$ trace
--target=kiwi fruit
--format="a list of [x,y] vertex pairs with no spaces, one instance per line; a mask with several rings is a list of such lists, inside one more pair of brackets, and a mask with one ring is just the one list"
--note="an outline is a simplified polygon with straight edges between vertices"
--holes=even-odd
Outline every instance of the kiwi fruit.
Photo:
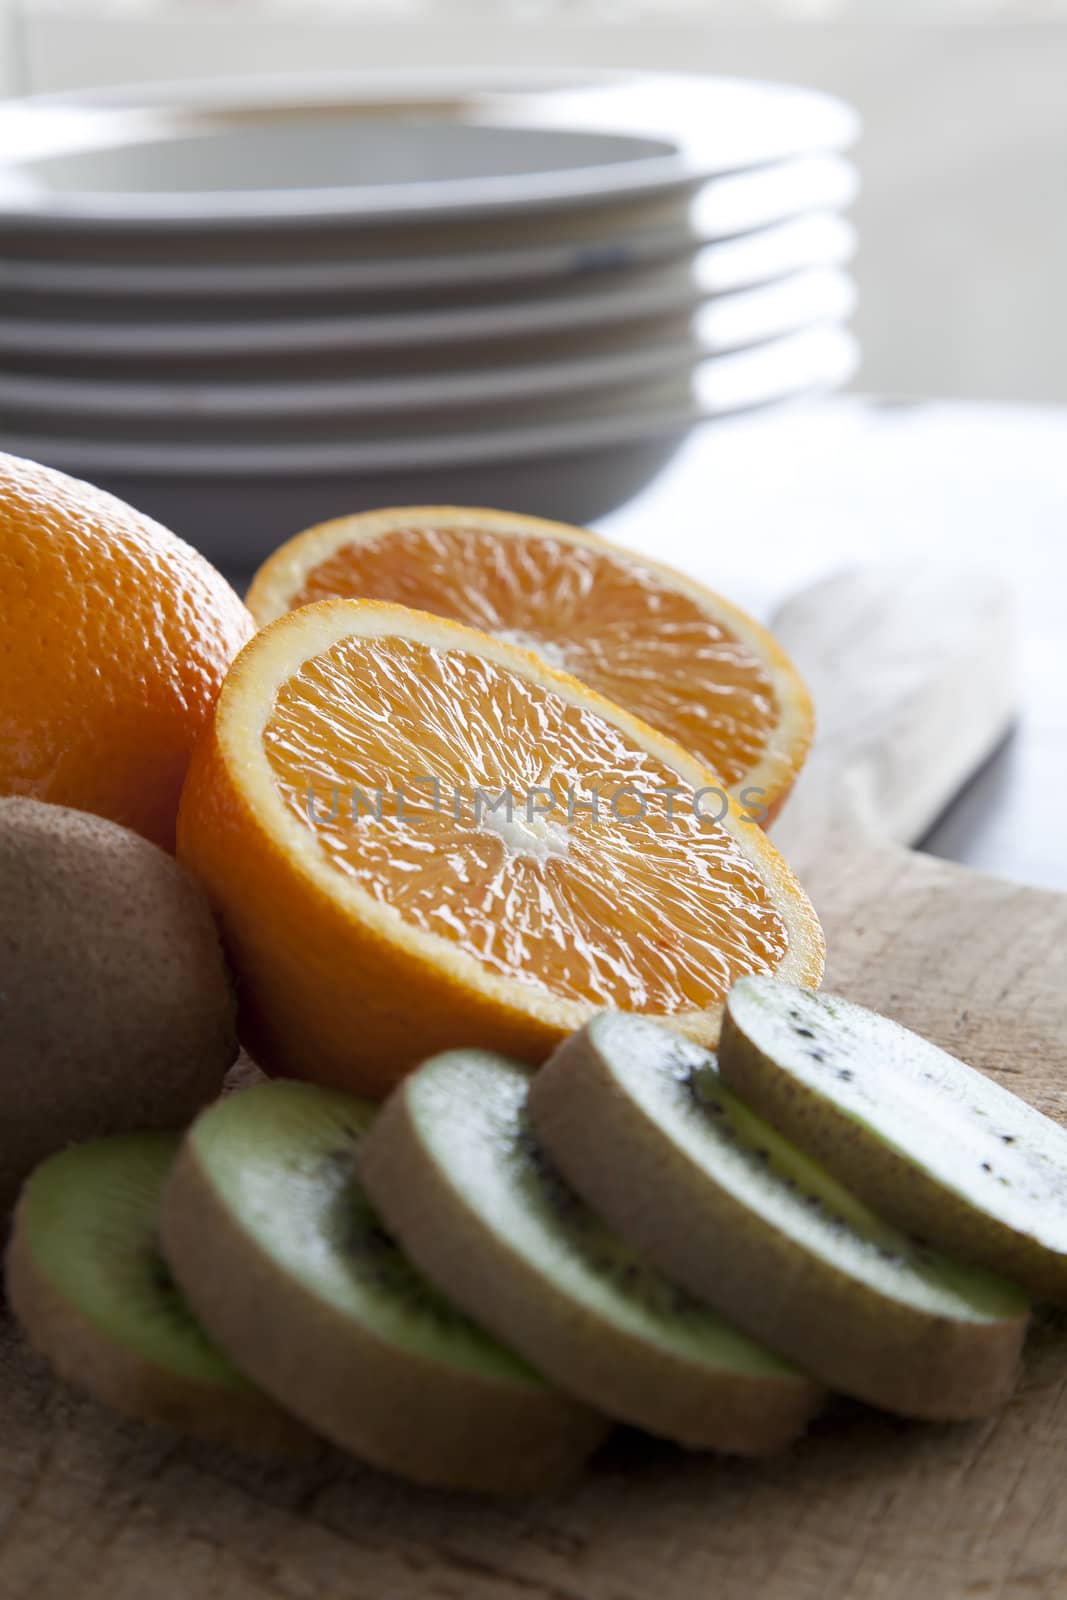
[[517,1063],[483,1050],[450,1051],[432,1059],[398,1085],[363,1143],[359,1172],[366,1192],[409,1257],[442,1292],[566,1389],[612,1416],[688,1446],[754,1455],[781,1448],[800,1433],[823,1399],[818,1387],[667,1280],[605,1227],[556,1172],[535,1142],[525,1113],[530,1074]]
[[460,1313],[424,1280],[390,1239],[360,1188],[356,1165],[375,1108],[344,1093],[280,1079],[224,1098],[201,1114],[188,1133],[163,1196],[160,1230],[164,1252],[176,1279],[205,1328],[247,1373],[286,1408],[354,1455],[419,1483],[474,1491],[527,1493],[553,1486],[577,1469],[607,1431],[604,1417],[554,1389],[529,1366]]
[[670,1277],[828,1386],[903,1415],[949,1420],[982,1416],[1011,1393],[1027,1322],[1027,1300],[1016,1287],[980,1269],[962,1266],[884,1222],[748,1108],[722,1082],[713,1055],[646,1018],[603,1011],[561,1046],[534,1079],[528,1103],[534,1130],[568,1180],[605,1219]]
[[24,798],[0,797],[0,948],[3,952],[0,1011],[0,1210],[9,1211],[23,1180],[42,1159],[71,1142],[140,1129],[171,1129],[183,1125],[216,1093],[237,1052],[233,995],[212,915],[202,891],[171,857],[129,829],[98,817]]
[[120,1413],[251,1450],[312,1450],[314,1437],[246,1379],[207,1338],[182,1299],[159,1253],[156,1236],[160,1195],[180,1143],[177,1136],[151,1133],[116,1136],[67,1149],[45,1161],[29,1178],[19,1200],[6,1259],[7,1299],[30,1342],[63,1378]]
[[1037,1299],[1067,1302],[1067,1131],[988,1078],[908,1029],[857,1004],[762,977],[736,982],[729,995],[719,1055],[721,1076],[757,1111],[886,1219],[950,1252],[1016,1280]]

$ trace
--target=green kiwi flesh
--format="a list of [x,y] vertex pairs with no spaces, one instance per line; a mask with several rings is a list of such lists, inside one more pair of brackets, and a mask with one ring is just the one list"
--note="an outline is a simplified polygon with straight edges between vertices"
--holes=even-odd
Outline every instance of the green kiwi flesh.
[[679,1284],[832,1388],[902,1414],[949,1420],[985,1414],[1008,1398],[1015,1380],[1029,1309],[1021,1291],[984,1271],[958,1265],[885,1223],[753,1113],[723,1083],[712,1055],[646,1018],[603,1011],[562,1045],[534,1079],[528,1104],[535,1133],[570,1182],[609,1223]]
[[18,1204],[5,1268],[9,1302],[29,1341],[62,1377],[122,1413],[249,1449],[310,1449],[315,1443],[307,1431],[243,1376],[203,1332],[177,1290],[159,1252],[156,1235],[160,1197],[179,1144],[176,1135],[152,1134],[114,1136],[68,1149],[44,1161],[26,1181]]
[[561,1178],[533,1140],[526,1113],[529,1073],[505,1057],[473,1049],[452,1051],[433,1058],[399,1084],[364,1142],[359,1167],[363,1184],[391,1231],[428,1278],[472,1315],[564,1387],[610,1415],[692,1447],[757,1455],[783,1446],[799,1434],[822,1401],[820,1388],[667,1280],[607,1229]]
[[376,1108],[347,1094],[302,1083],[274,1081],[225,1098],[201,1114],[186,1137],[163,1198],[162,1245],[175,1277],[208,1331],[265,1390],[315,1429],[368,1462],[424,1484],[488,1492],[528,1492],[549,1487],[575,1471],[604,1435],[608,1424],[596,1412],[551,1388],[533,1369],[466,1318],[425,1281],[388,1237],[360,1187],[356,1161]]
[[745,1100],[883,1216],[951,1252],[1017,1280],[1036,1298],[1067,1302],[1067,1131],[996,1083],[902,1025],[850,1002],[761,977],[739,980],[729,994],[719,1057],[721,1075]]

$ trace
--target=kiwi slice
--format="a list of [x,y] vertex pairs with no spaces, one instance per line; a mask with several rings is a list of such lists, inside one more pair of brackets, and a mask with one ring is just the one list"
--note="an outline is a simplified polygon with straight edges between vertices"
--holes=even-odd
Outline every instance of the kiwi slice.
[[1027,1303],[1017,1288],[978,1269],[960,1266],[885,1223],[747,1108],[722,1082],[712,1055],[646,1018],[603,1011],[561,1046],[533,1081],[529,1103],[534,1129],[569,1181],[606,1220],[680,1284],[828,1385],[884,1408],[926,1418],[961,1419],[984,1414],[1011,1394],[1027,1320]]
[[1067,1131],[991,1080],[901,1025],[848,1001],[759,977],[740,980],[730,992],[719,1051],[721,1075],[760,1113],[887,1219],[951,1252],[1014,1278],[1036,1298],[1067,1302]]
[[63,1378],[120,1412],[249,1449],[313,1449],[313,1436],[258,1389],[211,1343],[192,1316],[164,1265],[155,1239],[160,1197],[178,1148],[178,1137],[164,1134],[119,1135],[64,1150],[39,1166],[23,1186],[6,1259],[8,1301],[32,1344]]
[[357,1181],[357,1157],[376,1108],[342,1092],[275,1080],[221,1100],[201,1114],[188,1133],[164,1194],[161,1217],[162,1245],[176,1278],[207,1330],[267,1392],[325,1436],[375,1465],[422,1483],[488,1492],[526,1492],[550,1486],[578,1468],[606,1432],[606,1419],[549,1386],[535,1371],[467,1319],[423,1280],[384,1231]]
[[442,1291],[565,1388],[608,1414],[691,1447],[757,1455],[783,1446],[799,1434],[822,1400],[820,1388],[671,1283],[605,1227],[556,1172],[533,1139],[526,1113],[529,1073],[505,1057],[472,1048],[433,1057],[396,1089],[364,1142],[359,1169],[366,1190],[406,1252]]

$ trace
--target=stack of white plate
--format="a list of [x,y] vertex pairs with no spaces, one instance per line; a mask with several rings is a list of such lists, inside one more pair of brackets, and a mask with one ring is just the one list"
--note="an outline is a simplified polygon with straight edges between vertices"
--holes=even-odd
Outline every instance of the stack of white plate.
[[295,529],[332,515],[388,502],[478,501],[582,521],[608,510],[639,488],[699,421],[841,384],[856,364],[850,335],[852,229],[841,213],[855,193],[855,171],[842,154],[856,133],[852,111],[818,93],[760,83],[689,77],[424,73],[189,84],[13,102],[0,110],[0,447],[102,482],[226,561],[248,563]]

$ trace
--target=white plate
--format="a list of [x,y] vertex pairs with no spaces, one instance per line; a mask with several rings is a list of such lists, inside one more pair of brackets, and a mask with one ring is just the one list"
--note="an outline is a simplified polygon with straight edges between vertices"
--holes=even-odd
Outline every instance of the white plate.
[[[350,317],[203,322],[89,322],[70,320],[0,319],[0,354],[11,366],[58,365],[67,374],[85,360],[116,370],[125,362],[152,364],[168,377],[191,361],[207,365],[243,362],[265,375],[272,359],[278,378],[296,380],[303,367],[326,365],[397,349],[423,354],[429,347],[474,345],[497,340],[536,345],[539,338],[686,314],[715,292],[713,275],[700,260],[692,266],[636,272],[624,287],[593,294],[544,294],[535,299],[447,310]],[[738,347],[804,322],[847,316],[851,306],[851,283],[840,270],[812,268],[760,288],[719,295],[706,306],[710,338],[717,349]]]
[[840,155],[818,154],[790,159],[753,171],[709,181],[699,189],[691,203],[690,220],[695,236],[706,241],[733,239],[805,213],[839,212],[848,208],[858,196],[860,179],[856,166]]
[[708,353],[687,328],[674,337],[586,358],[358,381],[240,384],[210,383],[160,384],[58,379],[33,375],[0,375],[0,429],[41,429],[63,434],[125,432],[137,437],[165,432],[178,439],[206,429],[211,436],[232,436],[235,430],[261,428],[273,435],[284,429],[363,424],[367,418],[393,419],[394,432],[427,427],[434,414],[479,406],[507,407],[534,401],[549,405],[568,395],[585,396],[687,373]]
[[592,390],[577,386],[568,391],[469,404],[455,403],[402,411],[252,416],[182,421],[163,415],[113,417],[89,411],[63,415],[35,413],[28,409],[0,406],[0,431],[47,432],[51,437],[114,444],[158,445],[167,450],[255,446],[288,449],[309,444],[349,446],[354,439],[364,444],[383,439],[391,443],[406,440],[418,443],[430,438],[585,420],[591,414],[618,414],[652,408],[681,409],[688,403],[693,371],[704,357],[690,349],[685,359],[628,381]]
[[[486,217],[429,218],[370,225],[349,217],[327,218],[303,228],[277,228],[270,222],[251,223],[235,231],[95,229],[38,231],[0,224],[4,256],[13,261],[47,259],[79,269],[84,265],[131,263],[138,269],[180,271],[203,264],[245,269],[270,264],[286,268],[353,263],[379,264],[395,259],[411,260],[440,254],[467,256],[474,254],[576,244],[591,237],[688,226],[694,199],[689,187],[669,193],[590,203],[579,208],[555,208]],[[781,170],[785,164],[717,182],[732,182]],[[844,156],[825,156],[819,160],[844,161]]]
[[147,471],[123,455],[107,470],[73,447],[43,440],[0,440],[0,446],[18,445],[57,466],[92,477],[203,548],[214,559],[235,569],[251,570],[277,543],[305,527],[338,515],[382,505],[410,503],[490,504],[580,523],[602,515],[635,495],[675,453],[697,422],[838,387],[849,379],[856,366],[856,346],[849,336],[835,329],[807,333],[722,366],[698,403],[681,415],[632,416],[559,429],[527,429],[495,436],[487,442],[461,441],[461,447],[399,466],[338,460],[326,472],[319,461],[307,458],[279,469],[273,451],[250,470],[221,476],[213,469]]
[[9,256],[0,261],[0,288],[14,293],[77,298],[218,299],[341,293],[367,295],[511,283],[623,270],[680,254],[697,244],[731,240],[809,213],[837,213],[851,204],[859,188],[856,168],[841,156],[811,156],[708,182],[690,206],[688,197],[645,209],[646,216],[636,219],[631,208],[607,209],[596,217],[596,233],[586,218],[542,219],[534,226],[513,220],[501,228],[446,224],[363,238],[354,253],[351,239],[297,237],[306,252],[279,260],[279,240],[264,240],[254,257],[242,251],[184,260],[173,251],[159,259],[144,259],[143,247],[135,260],[113,252],[97,259],[108,238],[86,241],[95,254],[87,258],[65,251],[62,259]]
[[353,382],[231,384],[201,383],[158,385],[14,375],[0,376],[0,431],[45,431],[55,436],[157,440],[179,443],[349,438],[355,428],[362,438],[385,435],[416,437],[453,432],[478,424],[515,426],[522,421],[547,421],[620,404],[626,395],[640,397],[669,382],[684,381],[703,360],[748,347],[776,338],[818,322],[842,322],[854,299],[850,285],[839,300],[819,305],[820,316],[805,316],[783,304],[773,326],[765,314],[756,328],[735,312],[732,344],[716,305],[702,308],[685,324],[641,344],[582,358],[564,358],[525,366],[490,367]]
[[579,524],[587,523],[634,498],[675,455],[695,427],[691,420],[663,425],[574,451],[546,449],[516,458],[413,469],[269,477],[257,472],[245,477],[112,473],[98,477],[103,486],[197,545],[239,584],[278,544],[308,526],[357,511],[410,503],[489,505]]
[[623,443],[771,401],[817,386],[843,383],[854,369],[858,352],[854,340],[840,327],[824,325],[775,340],[751,351],[709,359],[699,367],[679,404],[642,409],[629,404],[613,412],[607,400],[599,409],[594,401],[585,416],[519,428],[487,427],[478,432],[390,438],[230,445],[216,443],[146,442],[134,440],[44,437],[11,432],[0,435],[0,449],[85,475],[197,476],[222,479],[260,475],[266,478],[424,470],[519,459],[540,454],[569,453]]
[[855,230],[839,215],[820,213],[803,216],[730,240],[701,247],[689,234],[666,261],[634,262],[626,267],[613,258],[602,271],[587,270],[538,282],[454,284],[427,289],[360,294],[344,293],[213,299],[179,296],[157,299],[114,295],[79,298],[8,290],[3,299],[4,318],[37,326],[50,322],[62,327],[87,325],[191,326],[274,322],[288,325],[339,318],[368,317],[380,323],[394,313],[407,318],[432,309],[434,315],[474,310],[481,313],[491,306],[523,306],[560,300],[587,302],[637,286],[650,290],[692,272],[697,292],[708,296],[761,286],[808,267],[844,265],[855,252]]
[[50,313],[59,299],[84,305],[84,316],[100,316],[102,302],[122,303],[120,314],[129,314],[131,299],[155,307],[183,302],[195,310],[198,302],[215,302],[233,307],[250,300],[299,299],[334,295],[380,300],[490,288],[559,279],[597,276],[659,262],[691,252],[698,241],[682,206],[675,222],[604,237],[530,243],[483,250],[449,251],[436,229],[427,251],[380,257],[325,254],[318,259],[155,263],[71,259],[45,260],[10,258],[0,261],[0,291],[34,298]]
[[848,145],[858,131],[855,114],[839,101],[811,90],[726,78],[575,72],[536,73],[435,71],[397,75],[351,74],[151,86],[13,102],[0,111],[0,228],[234,231],[249,225],[304,227],[345,216],[364,226],[407,218],[484,217],[686,190],[711,177]]
[[[58,417],[130,418],[146,422],[167,418],[177,425],[228,418],[367,413],[417,409],[437,405],[501,402],[630,382],[662,373],[694,359],[696,338],[660,341],[577,360],[572,359],[364,380],[295,384],[290,380],[253,383],[214,381],[129,382],[55,375],[0,373],[0,427],[5,408]],[[708,249],[701,287],[726,295],[748,285],[760,287],[803,270],[845,266],[854,252],[855,232],[847,222],[835,216],[812,216]]]

